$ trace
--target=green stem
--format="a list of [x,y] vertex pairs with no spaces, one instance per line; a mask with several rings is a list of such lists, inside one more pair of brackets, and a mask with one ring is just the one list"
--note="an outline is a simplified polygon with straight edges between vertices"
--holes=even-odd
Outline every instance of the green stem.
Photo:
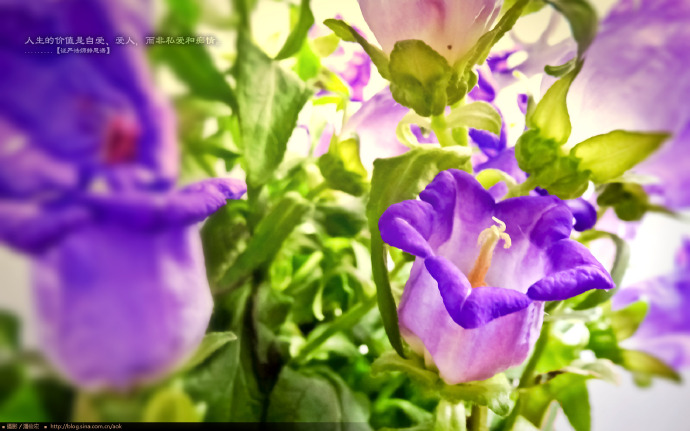
[[319,326],[319,329],[314,331],[314,335],[302,348],[297,355],[290,360],[290,363],[297,364],[306,361],[312,352],[333,335],[343,330],[350,328],[361,321],[361,320],[370,310],[374,308],[377,302],[375,296],[365,301],[358,304],[339,317],[327,324]]
[[456,145],[454,140],[450,128],[449,130],[447,124],[444,113],[440,115],[431,117],[431,127],[437,138],[441,147],[446,147]]
[[477,404],[473,404],[471,411],[471,415],[468,421],[468,431],[488,431],[488,408]]
[[[537,365],[545,349],[548,342],[550,329],[550,322],[544,322],[540,335],[536,343],[532,354],[524,369],[519,382],[518,389],[524,389],[532,386],[534,378],[534,374]],[[513,427],[519,415],[520,408],[523,400],[523,395],[521,392],[515,405],[509,416],[505,420],[501,428],[502,431],[510,431]]]

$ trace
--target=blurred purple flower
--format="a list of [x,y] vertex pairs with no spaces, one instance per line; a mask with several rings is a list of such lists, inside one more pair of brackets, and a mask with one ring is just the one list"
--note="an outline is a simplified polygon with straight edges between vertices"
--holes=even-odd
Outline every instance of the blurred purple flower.
[[500,0],[359,0],[359,5],[365,20],[384,51],[390,55],[397,41],[412,39],[421,40],[447,59],[451,66],[466,53],[491,26],[499,13],[503,2]]
[[[343,44],[341,43],[332,54],[322,59],[322,63],[326,68],[340,76],[350,87],[352,91],[351,100],[356,102],[360,102],[364,101],[363,91],[369,82],[371,74],[371,61],[369,57],[358,44]],[[314,25],[310,30],[309,35],[313,38],[332,34],[332,32],[323,30],[322,27]],[[335,19],[342,19],[342,16],[336,15]],[[321,93],[325,93],[324,89]]]
[[[358,136],[360,145],[360,158],[365,168],[372,170],[374,159],[394,157],[404,153],[410,149],[401,143],[396,134],[397,125],[410,110],[394,100],[388,86],[364,103],[351,118],[347,121],[340,134],[341,138],[346,139],[353,136]],[[315,156],[319,156],[327,151],[333,132],[333,126],[322,133],[319,143],[315,151]],[[424,134],[418,126],[413,126],[412,130],[419,142],[424,143],[436,142],[435,136],[431,133]]]
[[573,83],[568,95],[568,106],[573,132],[569,142],[576,143],[589,137],[618,129],[641,131],[669,131],[675,136],[657,152],[634,168],[632,172],[655,176],[661,181],[660,186],[648,191],[662,194],[666,205],[676,209],[690,205],[690,178],[687,167],[690,163],[690,108],[686,95],[690,93],[690,76],[687,72],[690,62],[690,4],[686,1],[665,0],[622,1],[604,22],[599,33],[587,52],[586,60],[580,73]]
[[[0,82],[0,230],[0,241],[34,256],[34,281],[43,351],[66,377],[80,386],[124,388],[159,377],[192,353],[202,339],[211,314],[212,303],[196,224],[230,200],[241,197],[246,187],[240,180],[212,179],[180,189],[173,188],[179,166],[172,109],[156,94],[141,47],[116,45],[116,36],[130,37],[143,45],[149,2],[141,3],[139,9],[110,2],[78,0],[24,2],[11,0],[0,3]],[[36,46],[26,43],[30,39],[57,37],[103,38],[110,48],[110,54],[38,54],[59,44]]]
[[497,203],[470,174],[456,170],[440,172],[420,195],[420,200],[406,201],[391,206],[382,215],[379,226],[383,240],[390,245],[417,256],[399,306],[399,319],[403,336],[414,349],[433,361],[445,381],[450,384],[485,379],[523,361],[538,336],[542,322],[543,301],[567,299],[591,289],[608,289],[614,286],[609,275],[584,246],[568,238],[572,228],[572,216],[568,208],[556,197],[529,196],[510,199]]
[[647,302],[649,307],[645,318],[634,335],[630,338],[623,341],[623,346],[627,348],[646,352],[661,359],[676,370],[690,366],[690,315],[688,311],[690,307],[690,239],[685,239],[676,257],[676,267],[671,274],[651,279],[633,286],[621,289],[612,299],[612,305],[614,309],[619,309],[639,300]]

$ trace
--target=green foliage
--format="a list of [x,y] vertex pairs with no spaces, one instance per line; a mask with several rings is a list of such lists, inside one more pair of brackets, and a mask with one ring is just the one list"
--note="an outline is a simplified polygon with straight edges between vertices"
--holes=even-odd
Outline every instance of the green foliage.
[[314,17],[310,7],[310,0],[302,0],[299,10],[299,15],[296,24],[292,30],[280,51],[276,56],[276,60],[281,60],[292,56],[299,52],[308,34],[309,30],[314,23]]
[[269,422],[327,422],[331,424],[323,426],[341,429],[335,423],[343,422],[358,425],[356,429],[367,430],[371,429],[367,424],[369,414],[367,402],[360,397],[357,397],[340,377],[327,368],[304,369],[297,371],[285,366],[282,371],[270,397],[267,418]]
[[361,196],[367,189],[368,185],[367,178],[368,174],[361,162],[359,154],[360,148],[358,139],[353,138],[341,141],[334,136],[331,141],[329,151],[324,154],[319,158],[318,163],[320,171],[330,187],[336,190],[340,190],[355,196]]
[[237,258],[234,263],[223,276],[219,284],[220,289],[235,287],[242,282],[256,269],[270,262],[278,251],[281,245],[301,222],[311,207],[305,200],[295,193],[288,193],[270,209],[266,216],[259,221],[246,248]]
[[238,40],[237,83],[237,97],[242,138],[243,163],[247,174],[247,183],[250,188],[260,187],[268,182],[283,159],[287,142],[296,124],[298,114],[311,95],[311,91],[307,89],[301,80],[282,69],[249,40],[245,33],[240,33]]
[[201,418],[197,409],[188,395],[178,388],[169,388],[157,392],[149,401],[144,409],[142,420],[144,422],[198,422]]
[[487,380],[453,385],[448,385],[442,381],[437,372],[429,370],[425,367],[423,358],[409,353],[408,358],[402,358],[394,352],[389,352],[379,357],[372,365],[373,373],[394,372],[403,372],[428,390],[432,390],[440,395],[442,399],[455,404],[463,401],[475,403],[480,405],[487,406],[498,415],[504,416],[509,413],[513,405],[513,400],[511,399],[512,387],[505,375],[499,374]]
[[469,170],[469,154],[461,146],[438,149],[416,148],[398,157],[375,160],[370,197],[367,207],[367,215],[371,237],[371,252],[373,276],[377,289],[378,304],[390,342],[399,354],[404,356],[401,338],[399,332],[397,314],[397,308],[391,289],[387,271],[385,250],[378,228],[378,219],[390,205],[408,199],[414,199],[423,188],[440,172],[451,168]]

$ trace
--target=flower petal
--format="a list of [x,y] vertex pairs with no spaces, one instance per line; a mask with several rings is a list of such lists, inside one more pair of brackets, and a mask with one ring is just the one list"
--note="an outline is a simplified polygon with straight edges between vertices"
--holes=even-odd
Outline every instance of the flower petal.
[[534,283],[526,293],[531,299],[545,301],[562,300],[570,298],[592,289],[610,289],[615,287],[609,274],[584,245],[569,239],[564,239],[553,244],[546,250],[549,261],[547,268],[548,276]]
[[126,193],[104,194],[90,194],[85,196],[85,201],[95,209],[101,218],[117,221],[135,227],[148,229],[174,225],[185,225],[199,222],[223,206],[228,199],[236,199],[242,196],[247,188],[242,181],[233,179],[213,178],[193,184],[178,190],[167,192],[132,191]]

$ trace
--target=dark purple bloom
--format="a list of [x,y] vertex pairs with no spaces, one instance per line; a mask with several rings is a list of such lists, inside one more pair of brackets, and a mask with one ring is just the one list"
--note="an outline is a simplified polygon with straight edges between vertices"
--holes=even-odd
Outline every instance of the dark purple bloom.
[[676,257],[676,267],[671,274],[651,279],[633,286],[623,288],[612,299],[613,308],[618,309],[640,300],[647,302],[649,307],[645,318],[634,335],[623,342],[624,347],[636,350],[644,351],[661,359],[673,368],[678,369],[690,366],[690,306],[690,240],[685,239]]
[[[136,11],[113,2],[77,0],[27,2],[12,0],[0,3],[0,89],[3,95],[0,99],[0,241],[34,256],[34,282],[43,350],[63,375],[78,385],[92,388],[111,387],[122,389],[162,376],[194,351],[204,334],[213,308],[196,224],[230,200],[238,198],[245,192],[244,182],[230,179],[211,179],[176,190],[174,186],[179,163],[171,108],[157,95],[146,67],[142,47],[115,44],[116,36],[131,37],[141,44],[148,11]],[[71,45],[56,41],[56,36],[81,38],[83,46],[109,46],[110,54],[32,54]],[[53,44],[27,45],[28,39],[36,40],[53,37]]]
[[401,332],[413,348],[431,357],[445,382],[454,383],[485,379],[523,361],[537,337],[541,326],[543,301],[567,299],[591,289],[608,289],[614,286],[609,275],[584,246],[569,238],[573,220],[571,212],[563,202],[553,196],[533,196],[513,198],[497,203],[470,174],[451,169],[440,173],[420,195],[420,200],[406,201],[391,206],[382,215],[379,226],[383,240],[390,245],[417,256],[399,306]]
[[687,72],[690,61],[690,6],[687,1],[622,1],[604,22],[599,33],[587,52],[584,66],[572,85],[568,95],[568,105],[573,131],[570,142],[574,144],[592,136],[618,129],[638,131],[666,131],[674,134],[673,138],[658,151],[633,169],[636,173],[655,176],[660,182],[661,187],[649,192],[663,191],[664,204],[674,208],[690,206],[690,178],[687,167],[690,162],[690,107],[686,97],[690,92],[690,76]]

